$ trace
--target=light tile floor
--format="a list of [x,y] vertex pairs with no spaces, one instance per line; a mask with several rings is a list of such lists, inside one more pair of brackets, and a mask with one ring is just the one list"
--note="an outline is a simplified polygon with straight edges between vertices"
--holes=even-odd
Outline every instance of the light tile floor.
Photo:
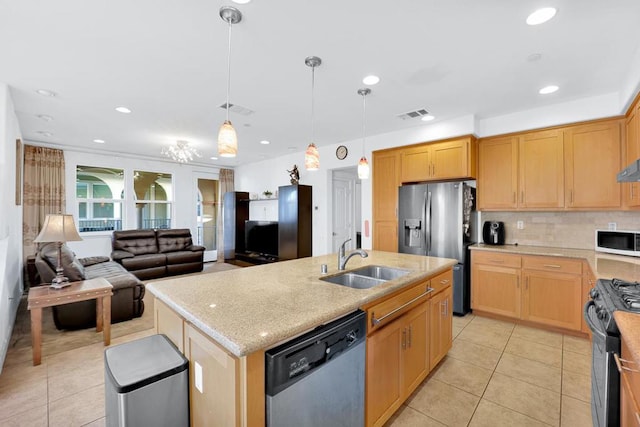
[[590,405],[590,375],[591,349],[589,340],[472,315],[453,319],[453,347],[445,358],[389,421],[385,427],[462,426],[480,427],[515,426],[539,426],[586,427],[592,425]]
[[[578,427],[591,426],[589,401],[590,379],[590,346],[587,340],[479,317],[468,315],[462,318],[454,317],[454,346],[446,357],[387,424],[388,427],[469,426],[545,426]],[[0,426],[104,426],[104,387],[103,346],[100,342],[46,357],[40,367],[31,366],[31,348],[24,348],[8,353],[0,380]],[[112,339],[112,344],[118,344],[153,334],[152,329]]]

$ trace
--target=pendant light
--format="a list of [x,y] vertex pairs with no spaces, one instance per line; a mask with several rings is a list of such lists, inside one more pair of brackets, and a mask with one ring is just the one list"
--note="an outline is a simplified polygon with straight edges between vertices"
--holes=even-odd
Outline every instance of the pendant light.
[[369,179],[370,169],[368,161],[365,155],[365,131],[366,109],[366,96],[371,93],[371,89],[367,88],[363,89],[359,89],[357,93],[362,96],[363,102],[362,134],[362,148],[363,154],[359,161],[358,166],[358,177],[361,179]]
[[315,56],[310,56],[305,59],[305,64],[312,68],[311,95],[311,142],[307,148],[305,154],[305,166],[306,170],[313,171],[318,170],[320,166],[319,159],[319,153],[317,148],[313,141],[314,141],[314,96],[315,74],[315,67],[319,66],[322,62],[320,58]]
[[228,68],[226,102],[226,119],[220,128],[218,135],[218,152],[221,157],[235,157],[237,153],[237,134],[229,119],[229,99],[230,85],[231,63],[231,35],[232,25],[241,21],[242,15],[238,9],[230,6],[224,6],[220,8],[219,14],[222,19],[227,22],[229,27],[228,34]]

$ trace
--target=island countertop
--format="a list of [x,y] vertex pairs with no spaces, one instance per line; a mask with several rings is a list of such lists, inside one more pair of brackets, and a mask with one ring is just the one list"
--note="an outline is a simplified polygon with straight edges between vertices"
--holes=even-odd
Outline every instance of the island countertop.
[[369,257],[365,258],[355,256],[349,261],[346,271],[369,265],[380,265],[409,270],[409,274],[369,289],[355,289],[321,281],[321,264],[328,264],[327,276],[338,274],[336,254],[299,259],[227,271],[181,277],[148,283],[145,287],[156,297],[235,356],[242,357],[259,350],[264,350],[355,310],[364,305],[418,281],[440,273],[457,264],[457,260],[368,250]]
[[640,258],[636,257],[617,255],[599,252],[593,250],[549,247],[520,245],[496,245],[476,244],[469,247],[470,249],[508,253],[519,255],[533,255],[574,258],[586,260],[596,278],[610,279],[614,278],[618,278],[630,281],[640,281]]

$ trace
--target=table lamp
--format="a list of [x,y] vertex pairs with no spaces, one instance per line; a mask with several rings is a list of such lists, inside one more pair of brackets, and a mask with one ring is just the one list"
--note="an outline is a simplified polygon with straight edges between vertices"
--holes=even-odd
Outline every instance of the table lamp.
[[75,226],[73,216],[68,214],[47,214],[44,224],[40,232],[34,241],[39,243],[52,242],[56,242],[58,251],[57,261],[56,276],[51,283],[51,287],[55,289],[60,289],[66,286],[70,285],[69,279],[64,276],[64,270],[62,266],[62,253],[61,248],[63,243],[69,241],[81,241],[82,239],[79,235]]

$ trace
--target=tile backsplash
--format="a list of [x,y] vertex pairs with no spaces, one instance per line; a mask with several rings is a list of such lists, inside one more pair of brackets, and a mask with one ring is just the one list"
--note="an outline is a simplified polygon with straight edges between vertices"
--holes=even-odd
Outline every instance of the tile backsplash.
[[[557,247],[561,248],[594,249],[595,229],[608,229],[609,223],[616,223],[617,230],[629,230],[640,231],[640,211],[628,212],[614,212],[480,212],[479,219],[479,241],[482,241],[482,224],[486,221],[502,221],[505,225],[505,244],[512,244]],[[523,229],[517,229],[518,220],[523,222]]]

